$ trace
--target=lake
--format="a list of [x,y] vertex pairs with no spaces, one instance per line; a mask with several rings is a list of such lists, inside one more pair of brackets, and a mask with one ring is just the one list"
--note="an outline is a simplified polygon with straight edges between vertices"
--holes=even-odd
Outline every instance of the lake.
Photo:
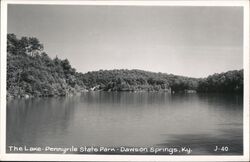
[[[18,99],[7,101],[7,146],[6,151],[10,153],[8,146],[33,147],[39,147],[43,148],[47,146],[54,147],[64,147],[101,146],[118,148],[122,146],[127,147],[157,147],[161,148],[172,147],[188,147],[192,149],[191,155],[208,155],[218,154],[243,155],[243,99],[242,95],[228,94],[172,94],[156,92],[147,93],[147,92],[134,93],[126,92],[87,92],[77,96],[42,98]],[[217,146],[227,148],[219,151],[213,151]],[[168,154],[166,151],[161,154]],[[126,154],[134,154],[132,153],[123,153]]]

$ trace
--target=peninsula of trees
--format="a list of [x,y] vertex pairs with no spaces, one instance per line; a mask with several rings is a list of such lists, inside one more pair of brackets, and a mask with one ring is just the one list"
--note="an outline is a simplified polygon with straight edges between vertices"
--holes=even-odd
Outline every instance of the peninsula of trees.
[[31,37],[23,37],[19,39],[13,34],[7,34],[7,97],[27,97],[35,96],[39,97],[48,96],[64,96],[87,91],[139,91],[159,91],[171,93],[192,93],[196,92],[201,93],[243,93],[243,70],[234,70],[223,73],[211,75],[205,78],[194,78],[162,73],[157,73],[140,70],[114,69],[116,70],[102,70],[85,73],[85,74],[78,72],[72,67],[67,59],[51,58],[44,52],[42,45],[37,38]]

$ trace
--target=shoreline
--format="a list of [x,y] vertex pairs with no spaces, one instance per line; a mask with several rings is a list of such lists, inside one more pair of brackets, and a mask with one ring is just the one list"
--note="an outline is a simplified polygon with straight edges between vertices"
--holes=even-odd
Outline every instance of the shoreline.
[[93,90],[85,90],[80,92],[74,93],[69,93],[65,95],[49,95],[37,96],[25,94],[17,96],[10,95],[6,95],[6,99],[8,100],[19,99],[23,99],[40,98],[50,98],[65,97],[69,97],[78,96],[84,93],[100,92],[115,93],[149,93],[161,93],[173,95],[188,94],[200,94],[198,95],[207,94],[230,94],[239,95],[243,95],[242,93],[238,93],[232,92],[234,93],[229,92],[225,93],[219,92],[190,92],[192,93],[186,92],[177,92],[173,93],[166,91],[149,91],[145,90],[135,91],[113,91],[97,90],[91,91]]

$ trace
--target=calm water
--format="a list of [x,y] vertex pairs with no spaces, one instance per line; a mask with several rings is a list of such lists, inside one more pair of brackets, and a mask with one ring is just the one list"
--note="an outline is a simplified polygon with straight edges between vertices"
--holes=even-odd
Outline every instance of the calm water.
[[[148,93],[110,92],[88,92],[79,96],[51,98],[39,98],[14,100],[8,101],[7,108],[7,146],[13,145],[18,146],[38,146],[43,147],[47,146],[60,147],[102,146],[113,147],[125,146],[130,147],[179,147],[186,146],[192,149],[192,154],[242,154],[243,148],[243,97],[238,95],[206,94],[186,94]],[[215,145],[228,147],[229,151],[225,152],[221,151],[214,152]]]

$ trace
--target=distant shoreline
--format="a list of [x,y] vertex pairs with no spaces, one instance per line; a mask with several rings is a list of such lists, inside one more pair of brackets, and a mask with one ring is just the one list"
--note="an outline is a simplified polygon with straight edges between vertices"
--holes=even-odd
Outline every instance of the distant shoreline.
[[64,96],[68,96],[87,91],[122,91],[137,92],[141,91],[150,92],[183,93],[243,93],[243,69],[229,71],[222,73],[216,73],[205,78],[195,78],[163,73],[157,72],[159,73],[135,69],[131,70],[123,69],[105,70],[93,71],[82,74],[72,67],[68,59],[63,60],[57,57],[53,59],[48,56],[44,50],[44,48],[37,38],[31,37],[23,37],[19,40],[15,34],[8,34],[7,53],[7,98],[20,98],[41,97]]
[[19,99],[23,99],[40,98],[51,98],[70,97],[79,96],[85,93],[98,92],[116,93],[148,93],[159,93],[173,95],[186,95],[195,94],[199,95],[210,94],[226,94],[243,95],[243,93],[226,93],[210,92],[209,93],[203,92],[195,92],[191,93],[185,92],[171,93],[164,91],[105,91],[101,90],[95,91],[91,91],[85,90],[87,91],[79,92],[74,94],[70,94],[62,96],[26,96],[6,96],[7,100]]

